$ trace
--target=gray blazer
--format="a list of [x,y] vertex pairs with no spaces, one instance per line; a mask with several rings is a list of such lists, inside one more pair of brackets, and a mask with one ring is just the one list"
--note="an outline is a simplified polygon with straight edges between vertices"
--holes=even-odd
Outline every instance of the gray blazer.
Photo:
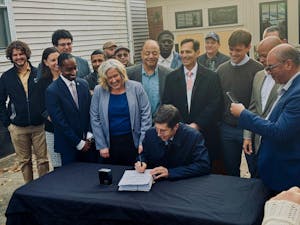
[[[262,71],[258,71],[255,76],[253,82],[252,94],[250,103],[249,108],[250,111],[264,118],[266,118],[270,111],[273,105],[277,98],[277,91],[280,85],[275,83],[271,91],[267,101],[266,104],[264,111],[262,111],[261,93],[261,89],[263,85],[265,78],[265,72],[263,69]],[[255,152],[257,152],[260,144],[260,136],[256,134],[255,134],[254,138],[255,148]],[[252,139],[252,132],[248,131],[249,130],[244,130],[244,138]]]
[[[129,80],[125,82],[125,86],[127,99],[129,108],[130,118],[133,139],[136,148],[141,145],[145,135],[146,130],[147,130],[151,127],[152,123],[150,104],[146,93],[143,88],[141,84],[137,82]],[[96,149],[99,150],[105,148],[110,148],[109,124],[108,113],[108,109],[110,94],[110,92],[104,89],[99,85],[97,85],[94,90],[94,94],[92,98],[90,109],[90,113],[91,125],[96,144]]]
[[[158,65],[158,69],[159,85],[159,91],[160,99],[162,100],[164,88],[165,86],[165,81],[167,76],[172,70],[163,66]],[[134,80],[139,82],[142,83],[142,64],[138,64],[140,65],[135,65],[127,68],[127,74],[130,80]]]

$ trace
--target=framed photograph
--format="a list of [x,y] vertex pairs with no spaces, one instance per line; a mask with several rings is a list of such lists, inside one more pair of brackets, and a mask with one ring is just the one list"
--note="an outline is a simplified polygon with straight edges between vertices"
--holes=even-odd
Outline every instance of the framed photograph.
[[212,8],[208,9],[209,22],[209,26],[223,25],[230,24],[237,24],[238,22],[238,10],[236,5],[234,6],[220,7],[216,8]]
[[175,12],[176,25],[176,29],[186,28],[197,27],[202,27],[203,25],[202,11],[201,9],[199,10],[188,11],[180,12]]

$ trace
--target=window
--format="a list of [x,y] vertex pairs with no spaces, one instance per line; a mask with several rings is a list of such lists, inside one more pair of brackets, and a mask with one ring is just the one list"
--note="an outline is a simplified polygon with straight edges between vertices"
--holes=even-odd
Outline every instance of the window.
[[266,27],[272,26],[278,26],[285,38],[287,39],[287,4],[286,0],[282,1],[276,1],[270,2],[260,3],[260,35],[262,39],[263,30],[264,31]]
[[8,15],[7,11],[7,7],[5,3],[5,0],[0,0],[0,49],[6,48],[11,39],[9,29]]
[[237,6],[228,6],[226,7],[212,8],[208,9],[209,22],[209,26],[223,25],[230,24],[234,24],[238,23],[238,21]]
[[193,11],[175,12],[176,24],[176,29],[186,28],[197,27],[202,27],[202,10],[193,10]]

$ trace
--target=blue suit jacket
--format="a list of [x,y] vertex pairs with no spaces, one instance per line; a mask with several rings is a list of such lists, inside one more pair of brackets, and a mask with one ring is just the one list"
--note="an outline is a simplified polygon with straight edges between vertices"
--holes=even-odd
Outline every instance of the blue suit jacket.
[[276,191],[281,191],[289,188],[293,186],[300,186],[300,140],[299,136],[300,132],[300,74],[293,82],[287,91],[282,95],[270,115],[268,120],[265,120],[247,110],[243,111],[239,119],[239,125],[246,129],[262,135],[261,145],[259,149],[258,168],[259,175],[267,186]]
[[171,147],[168,151],[168,148],[162,140],[158,136],[155,128],[150,128],[146,133],[145,138],[143,142],[143,147],[142,160],[146,162],[148,168],[152,168],[160,166],[163,166],[167,168],[169,173],[169,179],[178,179],[208,174],[210,171],[210,164],[208,155],[208,151],[204,145],[204,139],[200,133],[194,129],[186,125],[181,122],[172,142]]
[[87,132],[91,130],[90,127],[90,115],[89,117],[90,99],[91,99],[87,82],[85,80],[78,78],[76,80],[76,87],[78,96],[79,110],[77,107],[67,86],[60,76],[59,78],[50,84],[46,91],[46,107],[54,126],[54,138],[55,151],[74,158],[78,151],[76,147],[82,139],[85,139]]

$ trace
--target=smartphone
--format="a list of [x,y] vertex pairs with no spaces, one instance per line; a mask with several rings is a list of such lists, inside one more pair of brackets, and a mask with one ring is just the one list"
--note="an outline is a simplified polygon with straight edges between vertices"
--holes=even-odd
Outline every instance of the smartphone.
[[237,99],[233,94],[232,92],[227,91],[226,94],[232,103],[239,103]]

